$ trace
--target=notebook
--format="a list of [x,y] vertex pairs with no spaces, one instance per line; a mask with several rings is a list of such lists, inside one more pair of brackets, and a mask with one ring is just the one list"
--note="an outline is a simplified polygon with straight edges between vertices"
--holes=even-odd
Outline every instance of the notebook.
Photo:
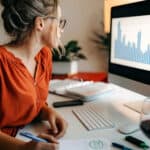
[[95,138],[93,139],[89,139],[73,140],[61,140],[60,143],[60,150],[110,150],[111,145],[110,142],[105,139],[99,138]]
[[108,92],[112,90],[108,84],[106,83],[101,82],[85,81],[81,81],[66,79],[68,80],[51,80],[49,90],[51,92],[57,94],[68,96],[70,97],[71,96],[79,98],[83,99],[81,100],[90,101],[96,99],[103,94]]

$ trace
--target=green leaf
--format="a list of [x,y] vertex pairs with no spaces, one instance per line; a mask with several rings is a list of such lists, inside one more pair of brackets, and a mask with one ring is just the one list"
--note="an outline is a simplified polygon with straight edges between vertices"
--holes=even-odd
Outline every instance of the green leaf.
[[54,49],[53,56],[53,60],[56,61],[69,61],[73,59],[86,59],[86,56],[85,58],[84,54],[78,52],[81,51],[82,48],[78,45],[78,41],[74,40],[69,41],[64,47],[65,49],[65,53],[64,56],[59,55],[63,53],[63,51],[62,47],[58,47],[58,49]]
[[73,40],[69,41],[65,46],[66,49],[74,48],[77,47],[78,43],[77,41]]
[[81,50],[81,47],[78,47],[74,48],[70,49],[70,50],[72,53],[76,53]]

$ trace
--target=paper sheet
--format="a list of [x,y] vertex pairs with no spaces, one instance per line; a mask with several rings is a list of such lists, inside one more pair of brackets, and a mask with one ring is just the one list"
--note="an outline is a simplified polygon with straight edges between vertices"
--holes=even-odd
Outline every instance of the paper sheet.
[[59,150],[110,150],[110,142],[107,141],[107,140],[99,138],[95,139],[89,139],[73,140],[61,140],[60,143]]

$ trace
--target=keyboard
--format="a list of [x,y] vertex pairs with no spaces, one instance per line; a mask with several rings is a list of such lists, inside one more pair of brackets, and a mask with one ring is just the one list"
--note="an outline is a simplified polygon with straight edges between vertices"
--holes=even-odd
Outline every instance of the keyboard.
[[123,105],[133,110],[134,111],[139,112],[137,113],[141,113],[143,101],[142,100],[140,101],[128,102]]
[[111,122],[113,121],[111,121],[102,115],[102,113],[94,108],[95,107],[89,106],[81,106],[83,107],[79,107],[72,110],[74,111],[72,111],[74,114],[79,120],[88,131],[94,130],[97,129],[104,129],[113,128],[115,125]]

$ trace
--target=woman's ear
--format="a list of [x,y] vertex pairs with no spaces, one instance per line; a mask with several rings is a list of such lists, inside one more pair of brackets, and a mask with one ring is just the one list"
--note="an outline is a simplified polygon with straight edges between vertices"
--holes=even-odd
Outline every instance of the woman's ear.
[[43,18],[39,17],[36,17],[35,20],[35,24],[34,22],[35,26],[35,29],[39,30],[37,31],[42,31],[44,27],[44,22]]

